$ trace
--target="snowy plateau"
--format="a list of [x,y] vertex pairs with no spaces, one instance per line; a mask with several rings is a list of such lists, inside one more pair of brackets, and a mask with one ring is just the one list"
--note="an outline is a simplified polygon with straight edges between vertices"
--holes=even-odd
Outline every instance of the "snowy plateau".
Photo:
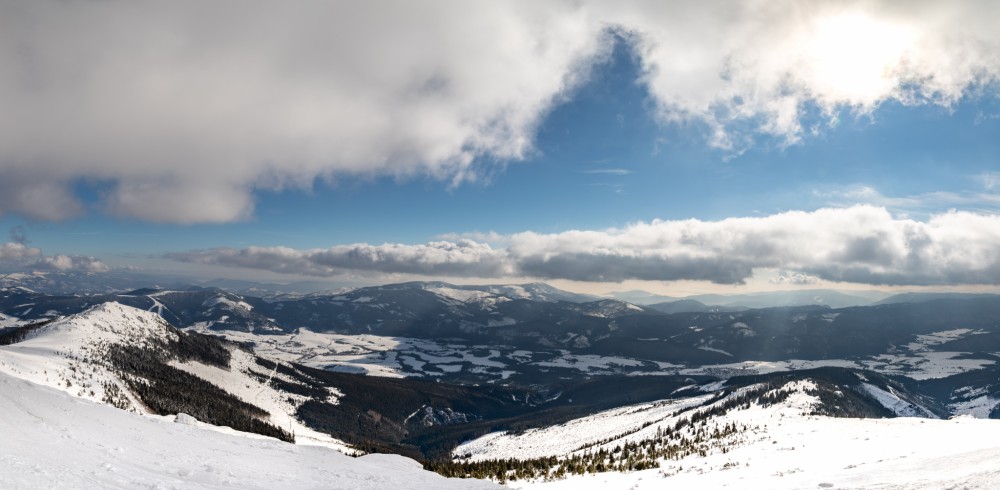
[[[0,291],[0,488],[583,488],[869,488],[873,489],[994,488],[1000,477],[1000,315],[994,298],[932,304],[836,309],[807,307],[715,313],[664,313],[618,301],[574,298],[540,285],[461,288],[442,283],[399,285],[292,299],[266,300],[214,290],[169,291],[145,290],[102,296],[51,297],[26,289]],[[869,323],[884,328],[886,343],[864,351],[864,342],[838,344],[841,328],[863,335]],[[435,318],[429,333],[413,327],[413,318]],[[338,325],[324,329],[323,318],[337,319]]]

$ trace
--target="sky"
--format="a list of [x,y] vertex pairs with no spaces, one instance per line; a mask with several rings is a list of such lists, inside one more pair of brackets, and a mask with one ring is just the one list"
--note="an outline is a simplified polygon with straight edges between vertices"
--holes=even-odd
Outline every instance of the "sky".
[[993,2],[776,1],[702,2],[281,2],[0,2],[0,231],[0,270],[123,271],[281,281],[311,279],[349,286],[431,278],[466,283],[544,281],[584,293],[639,289],[668,294],[799,288],[993,290],[1000,282],[1000,40],[1000,6]]

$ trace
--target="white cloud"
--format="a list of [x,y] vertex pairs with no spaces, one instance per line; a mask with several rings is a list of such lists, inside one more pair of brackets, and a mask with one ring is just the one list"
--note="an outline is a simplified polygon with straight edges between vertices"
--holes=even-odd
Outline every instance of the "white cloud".
[[803,133],[802,114],[811,105],[832,116],[841,109],[867,114],[887,99],[910,104],[929,102],[951,105],[973,86],[996,82],[1000,73],[1000,40],[993,33],[1000,9],[995,2],[963,2],[785,1],[692,2],[683,6],[661,2],[614,4],[620,24],[635,31],[646,72],[646,81],[659,102],[665,118],[673,120],[705,120],[714,131],[713,144],[737,150],[748,141],[748,132],[772,133],[788,142],[797,142]]
[[637,223],[621,229],[570,231],[552,234],[525,232],[505,237],[505,249],[470,240],[433,242],[422,245],[385,244],[381,245],[356,244],[304,251],[282,248],[215,249],[168,255],[175,260],[267,270],[277,272],[325,276],[356,271],[478,278],[524,277],[597,282],[702,280],[722,284],[739,284],[752,276],[757,269],[781,269],[790,282],[819,280],[882,285],[939,285],[1000,284],[1000,215],[953,211],[921,221],[893,217],[884,207],[857,206],[849,208],[830,208],[809,212],[795,211],[754,218],[732,218],[719,221],[684,220]]
[[647,84],[664,121],[702,121],[710,130],[710,143],[738,151],[763,132],[792,143],[802,137],[802,112],[811,105],[831,114],[842,109],[867,114],[885,100],[949,104],[971,90],[996,81],[1000,72],[1000,39],[995,33],[1000,5],[994,2],[763,1],[594,3],[567,0],[548,2],[211,2],[3,2],[0,9],[0,160],[0,211],[48,220],[64,219],[85,212],[70,186],[80,178],[101,184],[105,197],[101,209],[113,215],[165,222],[225,222],[251,216],[254,190],[308,187],[316,180],[346,175],[428,175],[454,183],[476,179],[485,166],[529,156],[536,127],[553,105],[567,98],[609,47],[609,28],[634,41]]
[[510,275],[504,252],[495,250],[487,244],[464,239],[456,241],[439,241],[415,245],[393,244],[374,245],[364,244],[342,245],[329,248],[302,251],[284,247],[251,247],[244,249],[223,248],[181,253],[170,253],[167,257],[178,261],[259,269],[282,273],[323,276],[331,276],[346,271],[360,271],[391,274],[413,274],[436,276],[500,277]]
[[[87,272],[106,272],[111,269],[101,261],[93,257],[60,255],[45,256],[40,249],[27,246],[23,243],[17,242],[0,243],[0,266],[38,270],[74,271]],[[16,235],[21,232],[12,231],[12,235]]]
[[624,176],[634,173],[632,170],[620,168],[607,168],[605,169],[598,169],[586,170],[585,173],[591,174]]
[[[315,178],[340,174],[429,175],[458,182],[476,177],[473,161],[481,155],[498,161],[522,158],[530,149],[534,127],[552,103],[585,76],[588,60],[605,49],[582,9],[531,2],[475,4],[464,2],[306,2],[285,3],[226,1],[211,3],[181,1],[165,3],[123,2],[6,2],[0,9],[0,61],[5,68],[0,78],[0,161],[5,173],[3,192],[41,179],[50,187],[30,192],[40,198],[60,196],[71,180],[83,177],[111,183],[105,209],[116,215],[171,222],[217,222],[246,218],[252,209],[251,190],[310,186]],[[0,204],[0,209],[48,219],[70,217],[81,210],[77,201],[54,203],[42,213],[20,200]]]
[[15,262],[40,256],[41,252],[38,248],[28,247],[25,244],[16,242],[9,242],[0,245],[0,262]]
[[817,284],[821,281],[818,277],[798,272],[786,271],[778,271],[774,278],[769,279],[769,283],[774,284],[807,285],[813,285]]
[[55,256],[43,257],[30,266],[31,268],[39,270],[53,270],[61,272],[107,272],[111,269],[101,261],[93,257],[73,255],[53,255]]

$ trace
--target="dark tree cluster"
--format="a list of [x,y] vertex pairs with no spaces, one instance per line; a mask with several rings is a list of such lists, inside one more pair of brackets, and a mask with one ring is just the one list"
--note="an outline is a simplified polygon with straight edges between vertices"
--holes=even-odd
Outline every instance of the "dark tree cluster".
[[174,353],[180,361],[195,361],[225,369],[229,368],[231,357],[230,351],[226,347],[227,342],[219,338],[205,335],[194,332],[186,332],[178,331],[178,342],[171,346]]
[[125,346],[109,349],[105,356],[106,362],[115,369],[131,390],[152,412],[161,415],[175,415],[183,412],[203,422],[220,426],[228,426],[237,430],[265,435],[289,442],[294,442],[293,435],[262,420],[269,414],[260,408],[245,402],[216,386],[198,377],[168,365],[165,361],[162,351]]
[[0,346],[14,344],[22,341],[28,338],[31,333],[52,322],[54,320],[48,320],[26,325],[16,328],[0,331]]
[[[270,385],[278,390],[303,396],[319,401],[324,401],[329,395],[329,391],[323,383],[285,363],[274,362],[260,357],[254,357],[257,365],[268,370],[284,375],[297,382],[290,382],[278,377],[272,376],[268,379],[258,378],[262,382],[268,381]],[[252,375],[258,376],[251,370]]]
[[123,390],[116,384],[108,382],[104,382],[102,385],[104,393],[102,401],[117,408],[124,410],[129,410],[132,406],[132,404]]

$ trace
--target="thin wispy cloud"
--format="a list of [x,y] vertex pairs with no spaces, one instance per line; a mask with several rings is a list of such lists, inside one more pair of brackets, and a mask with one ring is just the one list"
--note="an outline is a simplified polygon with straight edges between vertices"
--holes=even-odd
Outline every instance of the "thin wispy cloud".
[[601,182],[596,183],[592,183],[588,184],[589,187],[593,187],[604,188],[610,189],[614,194],[626,194],[626,186],[623,184],[617,183]]
[[990,191],[1000,188],[1000,172],[985,172],[976,176],[976,180],[980,183],[985,190]]
[[610,175],[621,176],[630,175],[635,172],[629,169],[619,168],[608,168],[606,169],[596,169],[586,170],[583,172],[588,174],[605,175]]
[[938,191],[900,197],[886,196],[872,186],[859,185],[836,189],[814,190],[812,195],[828,206],[847,207],[862,204],[884,207],[898,213],[924,216],[936,213],[943,209],[957,209],[982,213],[1000,213],[1000,196],[995,193],[965,190],[961,191]]

